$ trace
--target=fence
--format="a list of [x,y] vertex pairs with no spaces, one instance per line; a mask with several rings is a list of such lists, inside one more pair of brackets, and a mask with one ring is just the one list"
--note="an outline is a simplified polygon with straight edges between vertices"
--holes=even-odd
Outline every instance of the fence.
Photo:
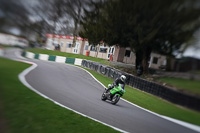
[[143,79],[118,70],[107,66],[102,64],[91,61],[86,60],[82,60],[82,62],[81,66],[88,68],[106,76],[111,78],[115,79],[121,75],[123,74],[124,75],[127,77],[126,84],[127,84],[133,87],[149,93],[157,96],[167,100],[173,103],[190,108],[196,110],[200,111],[200,98],[186,94],[180,92],[159,84],[145,80]]

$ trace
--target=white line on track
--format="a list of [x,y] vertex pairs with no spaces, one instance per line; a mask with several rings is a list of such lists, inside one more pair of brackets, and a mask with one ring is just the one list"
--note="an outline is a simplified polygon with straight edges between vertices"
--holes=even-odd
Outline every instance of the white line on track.
[[45,98],[53,102],[58,105],[74,112],[78,114],[93,120],[107,126],[112,128],[120,132],[128,133],[128,132],[113,126],[105,123],[96,119],[81,113],[66,106],[52,99],[41,93],[35,89],[29,84],[28,83],[25,78],[25,77],[30,71],[34,70],[37,66],[38,65],[32,62],[20,60],[17,60],[23,62],[30,64],[34,64],[32,66],[26,69],[21,73],[20,73],[18,77],[19,77],[20,81],[27,87],[36,93]]
[[[195,131],[200,132],[200,126],[199,126],[192,124],[182,121],[175,119],[165,116],[161,115],[146,109],[141,107],[126,100],[122,98],[121,98],[122,100],[128,103],[141,109],[157,116],[170,121],[180,125],[186,127]],[[85,71],[91,75],[95,80],[105,88],[106,88],[103,84],[94,77],[91,73],[84,69],[80,67],[76,66],[77,67]],[[66,64],[69,65],[71,64]]]
[[[32,62],[21,60],[17,60],[19,61],[31,64],[33,64],[34,65],[30,67],[25,70],[21,73],[19,74],[19,78],[22,83],[30,89],[33,90],[33,91],[47,99],[48,99],[54,102],[54,103],[63,107],[79,114],[83,116],[91,119],[98,122],[103,124],[104,125],[108,126],[118,131],[123,132],[127,132],[125,131],[120,129],[113,126],[100,121],[91,117],[81,113],[66,106],[57,102],[52,99],[41,93],[35,89],[29,84],[27,82],[25,78],[26,75],[31,71],[37,67],[37,64],[36,64]],[[186,127],[195,131],[200,132],[200,126],[195,125],[185,122],[175,119],[165,116],[158,114],[149,110],[143,108],[126,100],[122,98],[120,98],[124,101],[132,105],[137,107],[150,113],[162,118],[170,121],[180,125]],[[83,70],[85,71],[100,84],[105,88],[106,88],[103,84],[94,77],[91,73],[84,69],[80,67],[73,65],[69,64],[65,64],[68,65],[73,66]],[[16,57],[19,57],[18,53],[14,53],[18,56]]]

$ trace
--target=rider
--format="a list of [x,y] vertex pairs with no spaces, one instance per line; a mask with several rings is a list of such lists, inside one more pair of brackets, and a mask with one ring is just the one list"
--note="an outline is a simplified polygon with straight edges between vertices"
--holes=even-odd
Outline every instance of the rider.
[[124,90],[126,77],[127,76],[121,75],[121,77],[116,79],[113,83],[107,90],[108,93],[112,88],[113,90],[114,86],[119,86],[120,83],[123,90]]

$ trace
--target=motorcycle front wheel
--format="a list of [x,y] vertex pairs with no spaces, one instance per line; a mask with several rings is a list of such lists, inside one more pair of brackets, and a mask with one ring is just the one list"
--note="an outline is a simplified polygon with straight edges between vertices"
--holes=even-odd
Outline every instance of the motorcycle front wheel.
[[120,97],[119,95],[115,94],[112,99],[111,103],[114,104],[115,104],[119,101]]
[[101,97],[101,100],[105,101],[107,99],[106,94],[105,92],[104,92]]

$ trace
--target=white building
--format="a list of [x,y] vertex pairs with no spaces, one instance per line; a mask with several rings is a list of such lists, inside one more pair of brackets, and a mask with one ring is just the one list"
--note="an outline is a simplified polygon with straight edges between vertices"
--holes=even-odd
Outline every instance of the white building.
[[25,38],[19,37],[12,35],[1,33],[0,34],[0,44],[5,45],[14,46],[27,47],[28,46],[28,42]]
[[[59,45],[60,47],[59,51],[64,52],[78,54],[87,55],[87,51],[88,52],[88,56],[90,56],[104,59],[109,60],[111,55],[111,60],[115,62],[122,62],[127,64],[131,64],[135,65],[135,61],[136,57],[134,52],[132,52],[130,48],[122,48],[115,46],[110,47],[105,45],[103,44],[105,43],[101,43],[98,45],[97,46],[89,45],[88,41],[80,37],[77,37],[76,43],[74,47],[72,46],[73,42],[73,36],[67,36],[59,35],[47,34],[46,48],[51,50],[55,50],[55,47]],[[149,62],[149,68],[159,69],[162,66],[166,66],[166,56],[154,53],[151,53],[151,58]]]

